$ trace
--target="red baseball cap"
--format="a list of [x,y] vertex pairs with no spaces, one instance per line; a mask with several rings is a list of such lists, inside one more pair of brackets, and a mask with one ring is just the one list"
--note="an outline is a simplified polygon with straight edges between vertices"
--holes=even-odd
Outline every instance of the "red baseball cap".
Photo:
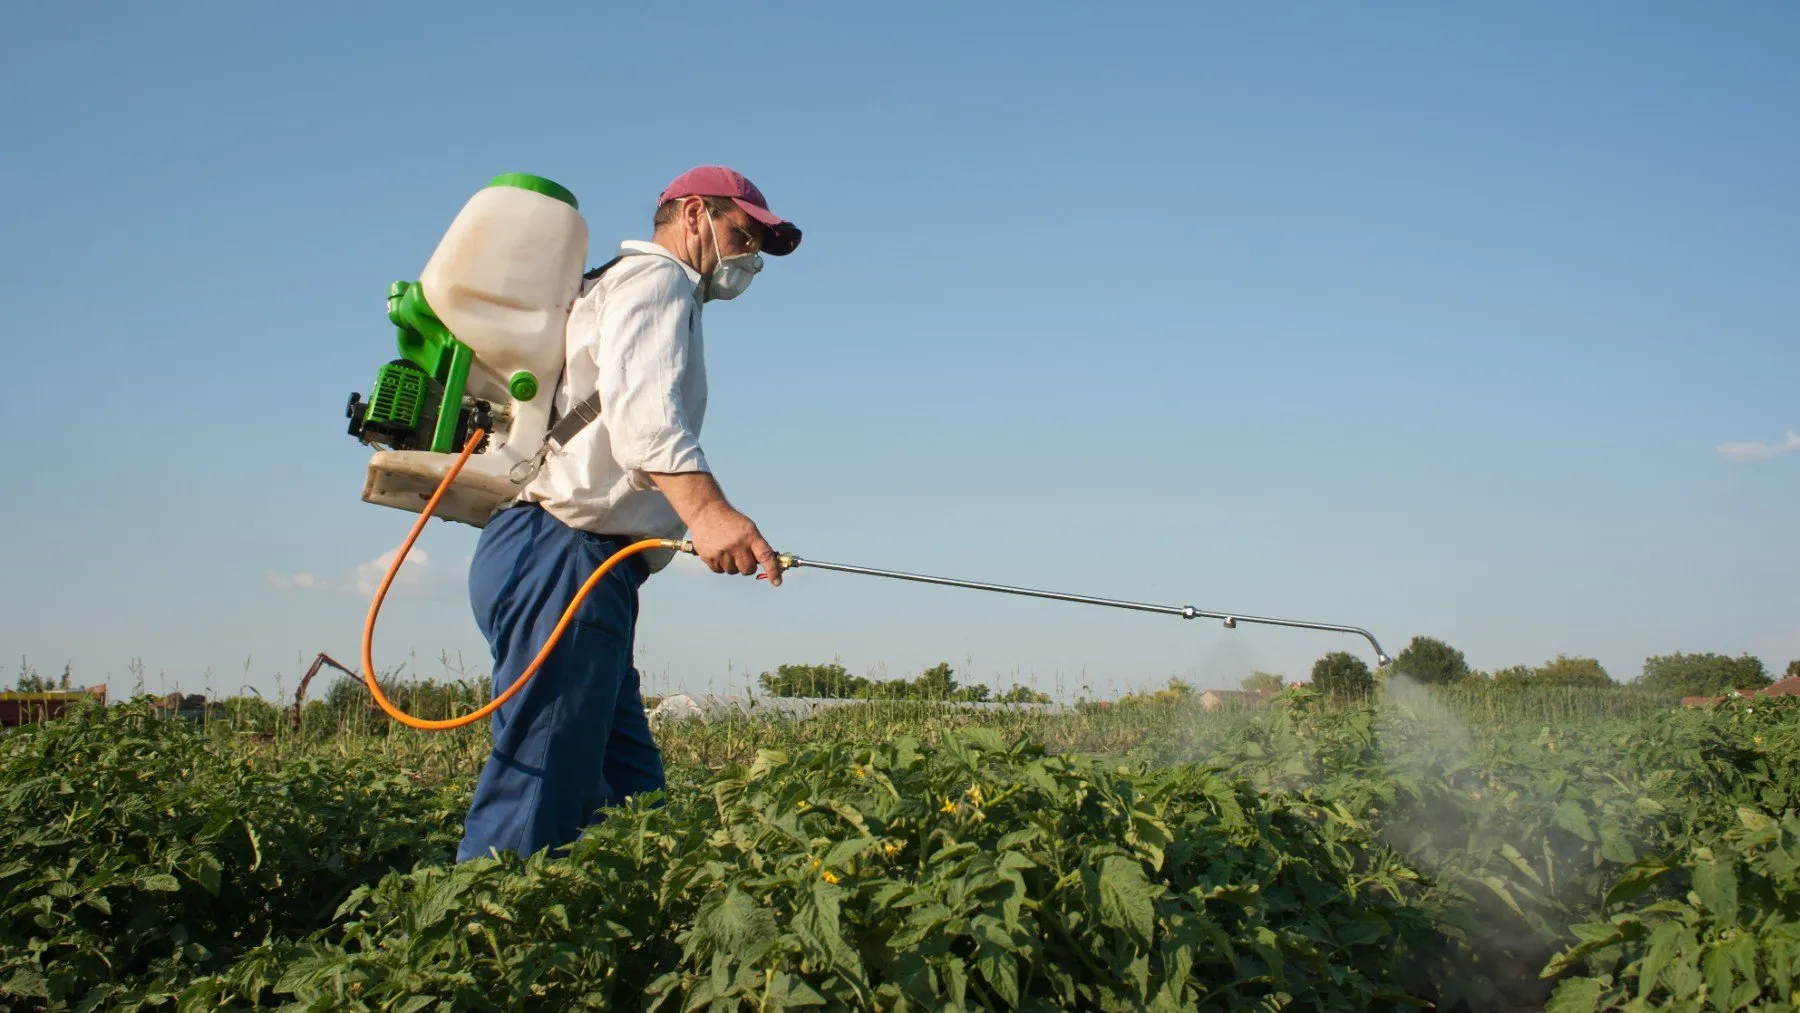
[[761,251],[772,256],[786,256],[800,244],[801,231],[790,222],[774,214],[759,189],[740,173],[723,166],[700,166],[687,171],[675,179],[659,196],[657,204],[687,196],[705,196],[728,197],[740,208],[765,227],[768,235]]

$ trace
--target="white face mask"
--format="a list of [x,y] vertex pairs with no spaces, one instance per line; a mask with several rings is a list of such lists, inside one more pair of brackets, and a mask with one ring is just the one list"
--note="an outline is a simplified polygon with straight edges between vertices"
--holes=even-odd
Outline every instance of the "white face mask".
[[708,209],[708,219],[715,243],[715,250],[721,257],[707,281],[707,291],[703,301],[734,299],[746,290],[755,276],[764,267],[760,254],[750,253],[724,257],[718,239],[716,226]]

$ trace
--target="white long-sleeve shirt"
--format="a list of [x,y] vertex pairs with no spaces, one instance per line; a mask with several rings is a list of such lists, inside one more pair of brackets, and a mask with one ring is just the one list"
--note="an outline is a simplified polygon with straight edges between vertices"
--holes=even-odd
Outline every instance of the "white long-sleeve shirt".
[[[648,473],[710,472],[698,440],[707,402],[698,272],[655,243],[628,239],[619,246],[623,259],[586,287],[573,306],[565,334],[565,371],[554,397],[558,418],[598,387],[601,414],[559,450],[551,452],[519,499],[537,503],[567,525],[597,534],[665,538],[684,538],[687,528]],[[666,566],[673,553],[657,550],[644,554],[653,571]]]

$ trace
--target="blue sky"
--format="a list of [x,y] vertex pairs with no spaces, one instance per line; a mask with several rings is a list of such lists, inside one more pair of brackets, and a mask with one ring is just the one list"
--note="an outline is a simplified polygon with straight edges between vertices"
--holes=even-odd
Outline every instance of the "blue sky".
[[[1680,650],[1757,654],[1774,670],[1800,655],[1800,451],[1800,280],[1800,8],[1791,4],[1225,5],[536,5],[517,15],[484,5],[307,5],[35,5],[14,14],[1,41],[0,298],[4,302],[11,442],[0,520],[0,682],[12,683],[20,660],[129,692],[135,658],[152,689],[274,692],[321,649],[354,664],[368,598],[357,577],[402,540],[412,516],[358,501],[367,451],[344,433],[343,404],[395,350],[383,303],[389,281],[415,278],[461,202],[497,172],[539,172],[579,194],[597,264],[620,238],[646,237],[655,193],[692,164],[741,168],[807,236],[739,301],[709,308],[707,453],[729,495],[780,548],[819,559],[1371,628],[1392,653],[1418,633],[1448,639],[1482,669],[1581,653],[1630,679],[1647,656]],[[1323,652],[1367,646],[1333,634],[1192,622],[802,570],[779,589],[679,564],[645,587],[638,662],[655,689],[725,689],[781,662],[828,661],[898,677],[945,659],[975,679],[1106,695],[1176,676],[1227,686],[1256,666],[1300,677]],[[476,531],[433,524],[381,618],[376,661],[487,670],[463,585]]]

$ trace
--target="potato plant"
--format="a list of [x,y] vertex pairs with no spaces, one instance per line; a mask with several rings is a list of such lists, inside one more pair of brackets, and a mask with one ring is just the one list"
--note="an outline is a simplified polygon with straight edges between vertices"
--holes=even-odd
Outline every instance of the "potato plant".
[[0,998],[18,1008],[114,1009],[156,1005],[175,993],[187,977],[223,967],[270,935],[287,935],[318,926],[356,886],[421,860],[443,861],[455,843],[459,801],[438,789],[419,787],[393,770],[301,759],[275,770],[249,767],[178,719],[156,717],[144,705],[123,705],[15,730],[0,739],[0,770],[6,774],[0,804]]
[[156,715],[140,704],[88,711],[0,737],[0,1007],[16,1009],[222,1009],[1079,1010],[1392,1009],[1497,1010],[1792,1009],[1800,948],[1800,702],[1756,699],[1703,710],[1606,705],[1602,697],[1507,695],[1503,712],[1452,687],[1346,706],[1291,688],[1268,707],[1213,714],[1185,702],[979,719],[914,703],[842,709],[805,723],[671,725],[658,731],[672,765],[670,791],[609,812],[563,854],[447,864],[485,744],[480,728],[443,736],[316,724],[274,737]]

